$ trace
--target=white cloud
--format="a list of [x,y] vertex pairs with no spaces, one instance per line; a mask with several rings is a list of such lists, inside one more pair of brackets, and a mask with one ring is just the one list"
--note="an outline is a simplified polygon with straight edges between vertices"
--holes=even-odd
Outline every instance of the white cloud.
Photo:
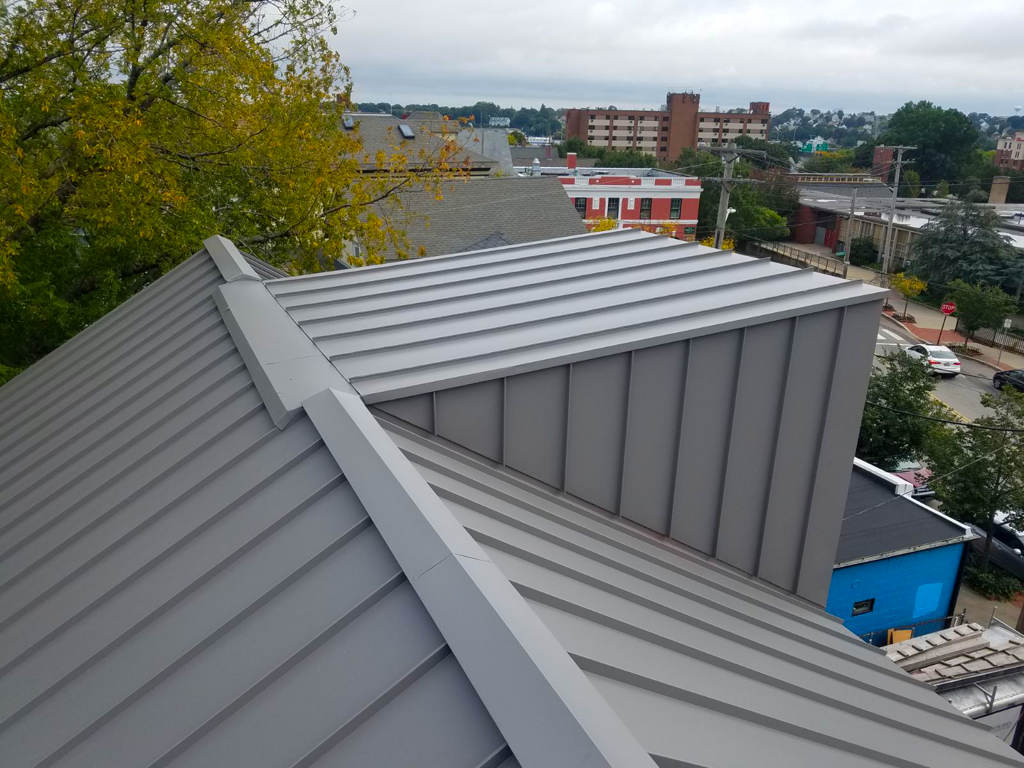
[[507,104],[658,106],[667,90],[700,89],[704,105],[741,106],[752,100],[769,100],[777,111],[791,105],[891,111],[907,100],[927,99],[966,110],[1008,115],[1021,99],[1021,74],[1024,70],[1024,4],[1010,0],[904,0],[900,2],[820,0],[814,4],[784,0],[770,2],[649,0],[643,3],[521,0],[497,4],[466,0],[365,0],[355,0],[354,15],[342,22],[336,43],[344,61],[352,68],[356,100],[462,104],[482,99]]

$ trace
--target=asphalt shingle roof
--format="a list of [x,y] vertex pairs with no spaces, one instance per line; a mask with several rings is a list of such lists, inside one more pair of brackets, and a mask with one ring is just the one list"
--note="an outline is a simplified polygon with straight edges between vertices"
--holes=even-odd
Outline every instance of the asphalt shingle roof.
[[[441,201],[431,192],[419,191],[399,193],[400,210],[384,204],[380,212],[395,217],[407,234],[410,255],[434,256],[556,238],[586,233],[586,227],[556,178],[475,177],[445,185]],[[394,258],[396,254],[390,250],[387,258]]]

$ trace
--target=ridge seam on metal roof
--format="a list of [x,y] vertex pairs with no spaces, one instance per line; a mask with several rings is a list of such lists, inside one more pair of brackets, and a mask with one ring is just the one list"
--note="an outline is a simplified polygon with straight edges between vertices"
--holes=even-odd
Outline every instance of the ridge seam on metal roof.
[[247,280],[262,281],[259,276],[233,243],[225,237],[219,235],[215,235],[204,240],[204,247],[217,267],[225,281],[229,283],[241,280]]
[[[576,241],[597,236],[609,240],[628,240],[636,238],[643,231],[634,229],[626,229],[600,233],[587,233],[537,241],[533,241],[509,245],[450,254],[444,254],[418,259],[397,261],[360,268],[359,274],[371,274],[374,278],[362,282],[373,282],[378,279],[377,272],[405,265],[433,262],[440,260],[462,259],[479,254],[501,253],[572,241]],[[322,279],[339,276],[338,270],[294,276],[268,281],[278,287],[288,282],[318,282]],[[521,257],[527,259],[558,253],[566,249],[553,250]],[[386,276],[379,276],[379,280],[392,279]],[[457,265],[452,269],[458,269]]]
[[261,281],[240,280],[217,287],[213,294],[216,304],[261,397],[275,425],[282,430],[301,411],[303,400],[327,388],[352,391],[351,385],[277,302]]
[[[764,267],[764,262],[745,261],[715,266],[690,272],[651,276],[630,280],[629,273],[640,271],[644,267],[639,267],[623,270],[627,276],[619,285],[602,285],[575,290],[567,289],[556,295],[526,298],[501,305],[476,308],[460,311],[450,311],[438,320],[466,319],[492,315],[514,309],[539,308],[568,300],[584,300],[596,297],[600,294],[629,289],[639,286],[661,286],[679,281],[710,277],[714,273],[731,271],[749,271]],[[633,304],[672,298],[707,289],[703,288],[692,288],[663,296],[646,297],[636,302],[624,302],[619,305],[625,307]],[[388,333],[401,329],[419,327],[424,323],[420,318],[392,323],[385,327]],[[351,332],[338,331],[330,333],[315,334],[310,337],[319,342],[350,336]],[[484,291],[458,300],[472,301],[491,293],[508,295],[517,289],[503,289],[496,291]],[[549,316],[538,319],[495,327],[505,329],[534,324],[550,320]],[[732,283],[736,285],[743,285],[767,278],[771,275],[757,275]],[[395,311],[399,307],[387,307],[364,314],[381,314]],[[577,276],[562,279],[556,282],[582,283],[584,279]],[[568,318],[595,310],[581,310],[576,313],[559,315],[558,318]],[[404,345],[427,343],[432,339],[407,341]],[[320,321],[301,321],[299,325],[304,326]],[[523,293],[529,296],[528,290],[544,284],[533,284]],[[440,339],[454,339],[455,335],[434,337]],[[338,353],[346,355],[357,353],[363,350]],[[401,345],[393,343],[390,347],[380,346],[383,350]],[[471,333],[478,333],[491,329],[486,327]],[[617,273],[607,272],[609,279]],[[451,305],[456,299],[446,299]]]
[[552,765],[625,766],[655,766],[652,759],[531,608],[428,485],[356,394],[326,389],[304,401],[302,405],[355,492],[517,758],[524,768]]
[[[289,312],[336,306],[338,311],[326,318],[315,318],[301,321],[305,323],[326,319],[355,318],[397,308],[417,307],[445,302],[478,298],[489,294],[500,295],[510,290],[523,290],[586,279],[593,279],[618,273],[627,274],[631,271],[666,269],[682,257],[672,252],[672,248],[661,247],[610,253],[598,257],[551,264],[528,270],[520,270],[492,273],[456,280],[443,281],[444,288],[470,289],[475,282],[488,285],[497,281],[542,276],[511,288],[502,287],[456,293],[451,295],[410,301],[402,299],[403,295],[436,290],[437,284],[416,285],[411,287],[344,296],[342,300],[346,302],[370,299],[385,299],[394,302],[379,308],[349,311],[344,305],[340,306],[338,296],[304,303],[291,303],[286,307]],[[726,252],[717,251],[684,256],[688,265],[698,261],[717,259],[733,264],[739,263],[741,259],[733,258]],[[700,274],[708,270],[694,270],[678,274]],[[560,271],[568,274],[549,277],[545,274]],[[591,270],[581,275],[577,270],[581,268]],[[333,291],[341,290],[344,286],[331,286]],[[612,262],[611,267],[605,267],[605,262]],[[630,260],[643,262],[634,265]]]

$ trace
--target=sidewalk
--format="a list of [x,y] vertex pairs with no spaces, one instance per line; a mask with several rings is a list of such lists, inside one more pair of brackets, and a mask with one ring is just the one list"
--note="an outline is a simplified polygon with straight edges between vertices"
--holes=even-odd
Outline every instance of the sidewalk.
[[[914,336],[924,343],[933,344],[937,343],[944,316],[939,310],[911,301],[907,310],[915,319],[915,323],[906,323],[894,320]],[[978,348],[982,350],[982,354],[971,358],[986,364],[995,369],[1007,370],[1024,368],[1024,356],[1005,349],[1000,358],[998,350],[986,346],[978,342],[974,342]],[[879,273],[872,270],[850,265],[847,274],[848,279],[860,279],[867,283],[878,285]],[[941,340],[943,344],[963,344],[966,340],[963,335],[952,330],[956,326],[955,318],[949,317],[946,321]],[[902,313],[904,302],[902,295],[895,291],[890,291],[890,302]],[[999,356],[999,363],[995,362]]]

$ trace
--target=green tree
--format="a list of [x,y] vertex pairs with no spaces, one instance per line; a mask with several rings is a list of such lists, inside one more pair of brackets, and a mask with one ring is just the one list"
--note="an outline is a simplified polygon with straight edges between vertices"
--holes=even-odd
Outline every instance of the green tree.
[[974,333],[981,328],[996,328],[1001,326],[1003,319],[1015,311],[1016,305],[1013,298],[996,286],[973,285],[961,280],[954,280],[949,286],[949,296],[956,304],[959,323],[966,331],[968,340],[973,339]]
[[919,197],[921,192],[921,178],[919,173],[913,169],[904,169],[901,176],[899,193],[901,197],[914,198]]
[[918,361],[902,353],[895,353],[882,358],[872,371],[866,398],[868,402],[863,414],[856,455],[861,458],[887,471],[893,470],[900,462],[927,455],[935,428],[934,423],[920,417],[933,417],[942,415],[943,410],[930,395],[935,387],[935,380]]
[[923,227],[912,246],[914,272],[934,285],[947,285],[958,278],[970,283],[999,284],[1015,272],[1019,256],[1004,237],[997,231],[998,217],[989,209],[969,203],[952,200],[944,205],[939,215]]
[[401,188],[416,186],[439,191],[442,180],[458,174],[445,141],[434,157],[412,157],[396,150],[377,153],[378,174],[362,173],[359,131],[340,128],[338,110],[348,106],[349,73],[326,41],[337,20],[327,0],[168,0],[162,3],[24,0],[0,8],[0,363],[7,372],[22,367],[102,315],[195,250],[202,239],[218,231],[279,266],[306,272],[343,255],[343,242],[357,237],[369,246],[401,242],[402,233],[371,211],[370,204]]
[[875,248],[873,239],[870,237],[857,237],[852,240],[850,246],[850,262],[859,266],[868,266],[876,264],[878,260],[878,254]]
[[890,287],[903,295],[905,300],[903,316],[906,317],[909,304],[909,301],[915,298],[927,289],[927,283],[914,276],[900,272],[890,277]]
[[[961,521],[984,527],[987,533],[981,567],[983,571],[987,569],[994,519],[997,512],[1003,512],[1009,524],[1019,527],[1024,520],[1024,432],[1005,432],[986,429],[957,429],[955,433],[945,432],[934,435],[929,447],[928,460],[934,475],[930,483],[943,500],[943,512]],[[981,402],[994,412],[973,421],[976,426],[1024,431],[1024,395],[1005,390],[997,396],[984,394]]]
[[935,197],[946,198],[950,195],[950,187],[948,182],[944,180],[940,180],[936,186],[935,191]]
[[748,135],[739,135],[735,140],[737,147],[762,151],[768,156],[764,159],[751,158],[750,162],[759,167],[766,168],[779,168],[788,170],[793,162],[798,156],[798,150],[790,144],[766,141],[761,139],[757,139]]
[[811,173],[846,173],[853,170],[854,153],[849,150],[839,150],[835,151],[816,153],[802,162],[801,170]]
[[961,169],[970,159],[971,153],[978,141],[978,132],[967,116],[955,109],[944,109],[927,101],[907,102],[890,117],[887,127],[881,138],[883,144],[916,146],[915,150],[908,152],[907,157],[914,161],[916,170],[922,179],[928,180],[958,178]]
[[528,143],[526,137],[520,130],[511,130],[508,135],[508,143],[513,146],[524,146]]
[[867,142],[857,146],[853,151],[852,163],[855,168],[869,172],[873,170],[874,154],[875,143],[871,142]]

